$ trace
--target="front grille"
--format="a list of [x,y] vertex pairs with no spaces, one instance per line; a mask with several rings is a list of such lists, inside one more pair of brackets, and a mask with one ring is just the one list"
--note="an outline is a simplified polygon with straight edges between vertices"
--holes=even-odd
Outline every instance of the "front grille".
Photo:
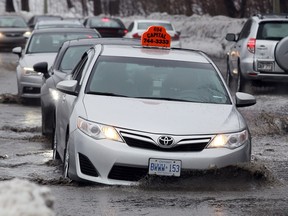
[[119,165],[114,165],[110,172],[108,176],[108,178],[117,180],[132,181],[138,181],[145,177],[148,173],[148,168],[138,167]]
[[23,93],[36,94],[40,94],[40,88],[36,87],[24,87],[23,89]]
[[79,152],[79,157],[80,169],[83,174],[91,176],[97,177],[99,176],[97,171],[95,167],[94,167],[92,163],[88,158],[88,157],[80,153]]
[[8,37],[19,37],[23,36],[24,33],[5,33],[5,36]]
[[[141,148],[146,149],[159,151],[170,152],[192,152],[201,151],[206,147],[207,143],[208,145],[207,138],[203,139],[199,139],[195,140],[196,139],[185,140],[181,140],[177,143],[181,142],[185,142],[185,144],[177,145],[173,147],[169,148],[162,148],[159,146],[150,142],[134,138],[123,136],[124,139],[127,145],[131,147]],[[190,144],[189,142],[190,140]]]

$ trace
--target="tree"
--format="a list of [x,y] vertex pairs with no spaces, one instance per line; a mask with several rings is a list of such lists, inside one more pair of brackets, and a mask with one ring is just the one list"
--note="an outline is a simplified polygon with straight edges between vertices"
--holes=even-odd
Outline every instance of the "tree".
[[101,0],[94,0],[94,8],[93,6],[94,11],[93,12],[95,16],[100,15],[102,13]]
[[23,11],[28,11],[29,12],[30,11],[29,4],[29,0],[21,0],[21,6]]
[[67,0],[67,5],[69,9],[74,7],[73,2],[72,4],[71,0]]
[[6,0],[5,8],[6,12],[15,12],[15,8],[13,3],[14,2],[10,0]]
[[83,15],[84,17],[88,15],[88,9],[87,4],[87,0],[81,0],[82,6]]

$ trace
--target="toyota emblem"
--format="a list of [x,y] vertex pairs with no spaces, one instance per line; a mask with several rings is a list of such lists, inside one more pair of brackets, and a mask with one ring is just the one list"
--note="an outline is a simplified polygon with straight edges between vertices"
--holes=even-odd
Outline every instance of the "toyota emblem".
[[174,143],[174,139],[172,137],[168,136],[160,136],[158,140],[159,147],[160,146],[166,148],[167,148],[171,147]]

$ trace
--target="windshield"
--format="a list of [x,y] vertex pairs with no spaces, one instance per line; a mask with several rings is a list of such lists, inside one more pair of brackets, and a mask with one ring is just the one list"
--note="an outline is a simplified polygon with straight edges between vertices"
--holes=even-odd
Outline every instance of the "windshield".
[[18,17],[1,17],[0,20],[0,28],[27,28],[27,24],[26,23],[22,18]]
[[257,35],[257,39],[272,40],[280,40],[285,37],[288,36],[288,22],[282,22],[276,21],[278,22],[264,22],[260,23]]
[[139,98],[169,100],[195,102],[208,103],[230,104],[231,102],[224,86],[219,76],[211,64],[203,63],[197,63],[178,61],[151,59],[124,57],[109,57],[101,56],[94,67],[85,90],[86,93],[93,94]]
[[51,32],[45,32],[47,33],[35,34],[33,35],[30,41],[27,49],[27,53],[44,53],[55,52],[57,53],[59,48],[65,40],[70,40],[84,38],[97,38],[99,37],[97,33],[93,34],[86,32],[81,33],[81,32],[64,32],[59,33]]
[[80,59],[81,57],[88,48],[89,50],[90,45],[84,45],[82,46],[73,46],[68,48],[65,53],[62,59],[60,66],[60,70],[67,73],[68,72],[72,71],[72,70],[76,65]]

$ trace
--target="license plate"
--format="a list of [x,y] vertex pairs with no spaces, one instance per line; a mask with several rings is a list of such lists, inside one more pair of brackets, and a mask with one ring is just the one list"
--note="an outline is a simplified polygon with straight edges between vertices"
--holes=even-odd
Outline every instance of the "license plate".
[[179,160],[158,159],[155,159],[151,158],[149,161],[149,174],[152,175],[172,176],[180,176],[181,170],[181,161]]
[[271,62],[258,62],[258,70],[267,71],[272,71],[273,67],[273,63]]

